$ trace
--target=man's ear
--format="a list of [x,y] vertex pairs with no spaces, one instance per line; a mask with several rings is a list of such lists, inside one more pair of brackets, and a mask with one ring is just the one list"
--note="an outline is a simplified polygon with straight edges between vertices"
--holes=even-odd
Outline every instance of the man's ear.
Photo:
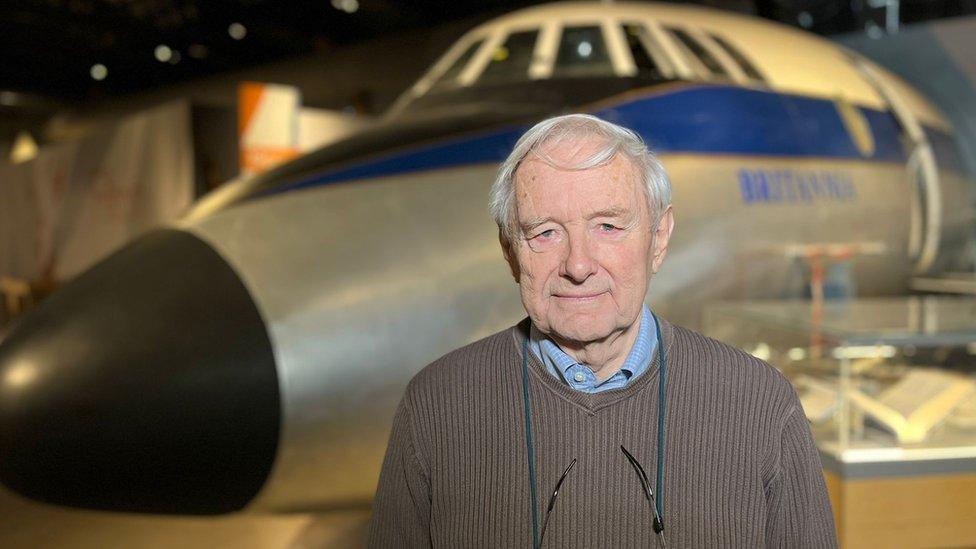
[[520,271],[513,247],[513,243],[508,239],[501,228],[499,228],[498,237],[503,253],[504,257],[510,268],[513,277],[518,284],[520,277]]
[[675,222],[674,221],[672,206],[668,205],[665,211],[661,216],[657,226],[654,230],[652,248],[652,256],[651,269],[653,274],[656,274],[660,268],[666,255],[671,235],[673,231]]

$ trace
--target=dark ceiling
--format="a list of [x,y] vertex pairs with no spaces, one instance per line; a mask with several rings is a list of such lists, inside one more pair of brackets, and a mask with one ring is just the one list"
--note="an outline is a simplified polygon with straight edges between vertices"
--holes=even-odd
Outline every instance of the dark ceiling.
[[[23,0],[0,3],[0,93],[11,99],[16,91],[28,94],[27,98],[73,102],[111,97],[287,57],[324,50],[393,33],[465,18],[488,18],[535,2],[512,0],[481,0],[477,2],[422,0],[301,0],[290,2],[266,0]],[[884,4],[884,0],[707,0],[696,3],[760,15],[827,34],[859,30],[874,21],[883,22],[884,8],[872,8],[871,4]],[[976,0],[902,0],[900,21],[907,22],[976,12]],[[102,68],[106,69],[103,81],[93,78]]]
[[[394,32],[492,11],[501,12],[527,3],[510,0],[483,0],[476,3],[456,2],[376,0],[334,0],[302,0],[291,2],[252,0],[31,0],[1,3],[0,8],[0,89],[28,92],[68,100],[89,99],[125,93],[364,40]],[[101,64],[108,70],[105,79],[97,82],[91,74],[94,65]],[[160,45],[168,49],[161,52],[162,61],[155,55]]]

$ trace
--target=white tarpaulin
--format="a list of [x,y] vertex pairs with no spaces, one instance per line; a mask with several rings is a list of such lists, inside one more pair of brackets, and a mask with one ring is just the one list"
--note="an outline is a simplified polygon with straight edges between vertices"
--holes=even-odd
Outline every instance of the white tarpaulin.
[[151,228],[181,215],[193,201],[194,185],[193,156],[189,105],[181,102],[161,106],[121,120],[118,124],[80,140],[42,148],[35,160],[17,165],[0,162],[0,275],[31,281],[47,279],[60,282],[70,279],[125,243]]

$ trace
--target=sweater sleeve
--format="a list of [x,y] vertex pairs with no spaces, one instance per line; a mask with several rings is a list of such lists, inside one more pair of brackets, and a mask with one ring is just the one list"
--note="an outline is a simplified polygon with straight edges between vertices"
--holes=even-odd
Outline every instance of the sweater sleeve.
[[837,548],[836,530],[818,450],[815,445],[808,423],[798,402],[787,418],[781,436],[778,469],[766,492],[767,511],[766,547],[827,548]]
[[388,548],[392,547],[415,548],[431,546],[430,533],[431,501],[429,475],[418,455],[415,444],[409,406],[405,396],[395,415],[388,447],[382,467],[377,491],[374,499],[367,544],[369,548]]

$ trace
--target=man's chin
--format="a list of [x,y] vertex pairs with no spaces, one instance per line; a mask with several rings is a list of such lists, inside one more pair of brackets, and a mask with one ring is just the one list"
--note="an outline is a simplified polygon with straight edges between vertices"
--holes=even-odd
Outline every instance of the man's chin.
[[610,335],[612,329],[607,327],[588,325],[556,325],[552,326],[552,332],[550,335],[555,339],[574,344],[582,345],[604,340]]

